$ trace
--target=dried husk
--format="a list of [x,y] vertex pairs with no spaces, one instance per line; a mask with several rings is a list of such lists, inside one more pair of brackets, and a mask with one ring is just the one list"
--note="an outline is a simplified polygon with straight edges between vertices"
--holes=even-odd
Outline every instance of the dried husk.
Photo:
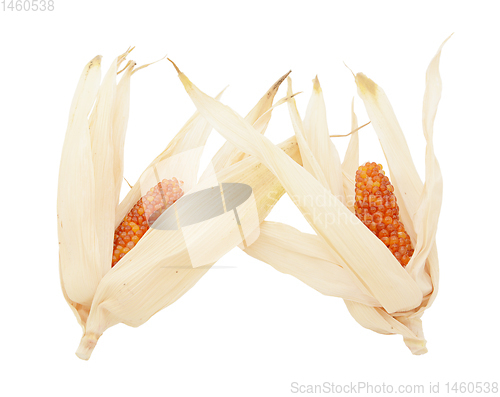
[[[99,55],[86,65],[81,75],[72,103],[60,166],[57,208],[58,217],[59,255],[61,284],[64,296],[81,324],[86,319],[93,294],[101,277],[101,271],[97,268],[98,258],[97,243],[95,233],[95,191],[94,174],[88,117],[97,94],[100,78],[101,57]],[[82,189],[85,194],[74,194]],[[81,208],[79,212],[73,213],[75,208]]]
[[[313,82],[313,94],[309,102],[304,120],[304,129],[306,140],[314,156],[317,160],[327,181],[326,188],[342,202],[345,204],[345,199],[343,187],[343,176],[342,178],[340,157],[336,148],[329,136],[327,123],[326,108],[324,101],[323,94],[317,75]],[[289,101],[289,107],[291,107],[291,101]],[[294,106],[294,112],[297,106]],[[290,83],[289,89],[292,88]]]
[[[283,81],[286,79],[291,72],[288,72],[275,82],[273,85],[248,114],[245,118],[246,121],[253,125],[255,124],[255,128],[261,133],[264,134],[271,118],[272,111],[271,107],[278,89]],[[209,175],[214,172],[218,172],[227,167],[241,160],[247,156],[245,153],[237,149],[231,143],[226,141],[216,154],[214,156],[211,162],[211,169],[206,169],[199,180],[204,180]]]
[[[135,62],[129,62],[124,69],[124,75],[117,86],[115,80],[119,65],[128,53],[116,58],[99,88],[100,57],[93,60],[84,70],[72,105],[61,165],[58,205],[61,253],[60,270],[63,293],[85,332],[77,353],[80,358],[88,359],[99,335],[106,329],[119,322],[134,326],[140,325],[158,311],[172,303],[193,286],[213,263],[194,269],[193,256],[197,255],[206,261],[215,260],[240,243],[243,248],[258,236],[258,226],[282,194],[283,189],[267,170],[254,159],[248,158],[234,147],[228,146],[214,158],[219,172],[215,173],[213,163],[207,169],[203,183],[195,184],[203,148],[213,127],[196,111],[168,146],[146,169],[121,203],[117,202],[123,174],[123,148],[129,109],[130,79],[134,71]],[[111,270],[111,253],[115,228],[130,209],[148,189],[162,179],[174,177],[184,181],[183,189],[187,194],[205,188],[218,188],[223,182],[246,183],[253,188],[252,196],[238,207],[239,224],[235,220],[236,211],[227,212],[216,220],[209,219],[201,225],[174,230],[161,230],[162,222],[168,222],[168,217],[177,211],[166,211],[152,226],[130,253]],[[271,116],[274,97],[286,74],[272,86],[246,117],[263,134]],[[293,139],[283,144],[283,149],[300,162],[297,143]],[[192,215],[204,208],[187,208]],[[82,204],[88,211],[81,212]],[[104,218],[95,220],[97,214]],[[85,246],[78,245],[83,239]],[[95,105],[89,117],[94,100]]]
[[256,241],[244,250],[247,254],[271,265],[277,270],[283,273],[292,275],[327,296],[335,296],[372,306],[377,306],[379,302],[371,296],[360,291],[347,271],[340,266],[339,260],[332,252],[321,237],[299,231],[291,226],[277,222],[264,221],[260,226],[260,234]]
[[[421,303],[422,295],[414,281],[381,242],[334,196],[313,176],[283,153],[266,138],[260,134],[240,116],[230,108],[219,103],[199,90],[183,73],[178,73],[181,81],[197,108],[223,136],[241,150],[259,158],[279,180],[294,202],[314,229],[325,241],[334,254],[342,260],[341,266],[349,272],[358,288],[364,293],[374,296],[389,313],[413,309]],[[309,161],[313,158],[307,145],[300,150],[303,161],[305,156]],[[310,205],[310,197],[321,200],[322,205]],[[329,222],[333,218],[336,222]]]
[[[419,286],[424,297],[419,307],[407,313],[393,316],[395,320],[404,325],[403,329],[399,328],[395,330],[393,322],[379,312],[375,312],[372,308],[360,307],[355,303],[349,303],[348,308],[355,319],[366,328],[382,330],[386,333],[397,333],[403,335],[405,342],[414,355],[427,353],[426,342],[423,333],[421,317],[425,310],[430,307],[437,294],[439,278],[439,271],[437,249],[435,240],[439,215],[442,201],[443,188],[442,177],[433,147],[433,125],[441,95],[442,87],[439,66],[441,51],[448,38],[440,47],[430,63],[426,73],[426,85],[423,104],[423,131],[427,143],[425,157],[425,169],[426,179],[423,185],[416,170],[403,134],[392,108],[381,88],[361,74],[355,76],[359,94],[364,102],[373,125],[381,143],[390,171],[404,224],[410,235],[414,233],[412,240],[415,251],[406,269]],[[367,322],[365,317],[370,317],[372,321]]]
[[[442,178],[432,145],[433,126],[441,91],[441,80],[439,74],[439,61],[442,45],[428,67],[423,112],[423,127],[426,140],[426,181],[423,185],[414,166],[403,134],[389,102],[382,89],[361,73],[355,76],[357,87],[385,153],[403,220],[416,250],[406,270],[382,252],[390,252],[377,243],[378,239],[369,232],[365,234],[352,217],[349,223],[341,220],[332,225],[326,225],[318,214],[344,214],[340,208],[340,201],[336,201],[329,195],[338,188],[338,183],[325,183],[327,174],[334,173],[332,180],[337,181],[342,172],[344,198],[354,190],[353,175],[359,162],[357,133],[353,134],[342,167],[338,167],[335,155],[331,156],[336,167],[327,168],[328,158],[305,132],[294,102],[289,100],[290,111],[305,170],[287,161],[265,138],[260,136],[231,109],[215,102],[199,90],[180,72],[180,78],[195,105],[224,137],[241,149],[259,158],[278,178],[318,235],[314,236],[302,233],[287,225],[265,222],[261,225],[260,234],[255,243],[246,249],[247,253],[268,263],[283,273],[291,274],[324,294],[343,298],[351,314],[362,326],[382,334],[401,334],[412,353],[421,355],[427,351],[420,318],[424,311],[435,299],[439,274],[435,238],[442,197]],[[319,83],[316,78],[312,101],[316,109],[317,134],[327,135],[326,121],[318,93]],[[307,194],[322,200],[321,205],[307,204]],[[357,119],[352,111],[352,129],[357,129]],[[361,253],[360,242],[369,248]],[[365,264],[375,270],[376,274],[366,269]],[[353,252],[359,255],[348,255]]]
[[348,147],[342,164],[343,186],[346,199],[346,205],[350,211],[354,213],[355,192],[355,185],[354,176],[359,164],[359,145],[358,124],[357,117],[354,111],[354,97],[351,104],[351,131],[355,131],[351,135]]
[[[100,56],[95,58],[84,68],[73,99],[61,160],[58,190],[58,229],[60,252],[60,271],[63,293],[79,322],[83,326],[95,291],[100,280],[111,267],[108,260],[111,256],[116,199],[114,163],[115,153],[119,156],[121,139],[113,137],[115,132],[124,136],[124,124],[128,118],[128,101],[116,101],[116,72],[118,67],[125,58],[128,52],[114,60],[101,86],[100,83]],[[127,94],[125,81],[120,90]]]
[[[182,230],[161,230],[161,228],[151,228],[138,243],[100,282],[93,301],[84,336],[76,354],[83,359],[88,359],[100,335],[108,328],[118,323],[122,323],[136,327],[142,324],[157,312],[173,303],[185,293],[209,270],[213,263],[195,269],[192,264],[193,249],[186,246],[185,237]],[[217,180],[221,183],[243,183],[252,187],[258,214],[259,221],[263,220],[284,193],[284,189],[270,171],[255,158],[249,157],[217,173]],[[222,256],[238,244],[240,235],[233,213],[226,213],[224,219],[217,223],[217,229],[202,227],[196,230],[197,251],[205,253],[217,251],[218,255]],[[280,145],[284,152],[296,161],[301,161],[295,139],[292,138]],[[238,208],[238,215],[242,225],[254,221],[251,205]],[[163,215],[172,216],[167,211],[155,222],[172,222]],[[194,207],[190,209],[194,213],[205,209]],[[175,205],[181,202],[182,197]]]

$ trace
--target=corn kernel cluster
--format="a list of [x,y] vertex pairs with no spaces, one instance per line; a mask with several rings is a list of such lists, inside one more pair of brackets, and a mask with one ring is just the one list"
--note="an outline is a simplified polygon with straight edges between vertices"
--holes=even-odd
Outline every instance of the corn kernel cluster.
[[120,224],[115,231],[112,263],[112,267],[127,253],[133,248],[159,216],[177,200],[184,194],[181,186],[184,182],[178,181],[175,177],[171,179],[164,179],[146,193],[134,206]]
[[356,215],[391,251],[396,258],[403,266],[407,265],[414,251],[410,239],[405,230],[404,226],[399,219],[399,209],[393,187],[382,169],[382,165],[368,162],[358,168],[355,179],[356,183],[355,211]]

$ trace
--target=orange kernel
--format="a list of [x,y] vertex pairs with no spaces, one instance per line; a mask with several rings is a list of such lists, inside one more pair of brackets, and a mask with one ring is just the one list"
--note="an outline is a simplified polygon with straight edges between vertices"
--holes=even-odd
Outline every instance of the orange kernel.
[[[136,245],[149,228],[150,223],[161,215],[167,208],[184,194],[181,187],[182,183],[175,178],[171,180],[163,179],[163,181],[154,186],[142,197],[137,202],[125,217],[122,222],[115,231],[112,263],[112,267],[127,253]],[[150,219],[151,215],[156,218]]]
[[397,260],[404,266],[408,264],[413,253],[411,242],[399,217],[399,209],[396,198],[394,194],[394,188],[385,173],[381,164],[367,162],[358,168],[355,177],[355,214],[391,251]]

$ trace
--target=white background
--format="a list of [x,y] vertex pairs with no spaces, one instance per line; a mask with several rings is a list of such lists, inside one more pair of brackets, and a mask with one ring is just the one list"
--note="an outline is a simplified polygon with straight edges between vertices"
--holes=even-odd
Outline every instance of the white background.
[[[6,395],[138,396],[289,396],[292,382],[303,384],[365,382],[395,385],[440,383],[443,394],[446,382],[498,382],[498,313],[499,246],[498,217],[499,80],[497,2],[423,1],[416,2],[308,1],[71,1],[55,0],[54,12],[0,12],[0,104],[2,191],[1,359],[2,363],[0,390]],[[443,94],[435,126],[435,149],[444,174],[445,193],[438,235],[441,276],[439,296],[423,319],[429,354],[413,357],[399,336],[383,336],[364,329],[351,318],[341,299],[323,296],[297,280],[247,256],[237,248],[228,254],[190,292],[137,329],[119,325],[105,331],[88,363],[74,356],[82,332],[63,298],[59,283],[56,220],[56,196],[58,168],[70,102],[82,68],[94,55],[102,54],[104,68],[130,45],[137,46],[129,57],[144,65],[168,54],[202,90],[213,95],[229,84],[222,101],[244,115],[279,76],[291,69],[295,91],[304,91],[296,100],[303,116],[316,73],[325,93],[331,134],[343,134],[350,130],[350,101],[356,94],[353,78],[343,62],[356,72],[362,71],[382,87],[390,99],[407,138],[419,173],[424,177],[424,140],[421,128],[421,111],[426,67],[443,40],[455,31],[442,53]],[[132,183],[195,111],[169,63],[163,60],[133,76],[130,124],[127,132],[125,177]],[[267,219],[290,223],[304,231],[311,230],[288,198],[284,196]],[[293,134],[285,106],[275,110],[267,134],[276,144]],[[385,162],[372,128],[362,130],[360,161]],[[223,141],[214,131],[207,147],[205,162]],[[360,124],[369,120],[358,97],[355,104]],[[342,156],[348,139],[336,137],[335,142]]]

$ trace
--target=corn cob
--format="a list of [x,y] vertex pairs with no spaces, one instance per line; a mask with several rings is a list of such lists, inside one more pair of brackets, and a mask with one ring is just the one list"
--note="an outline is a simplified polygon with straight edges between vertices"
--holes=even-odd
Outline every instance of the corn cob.
[[[403,192],[400,197],[401,212],[395,200],[390,198],[394,190],[381,168],[373,163],[366,164],[367,168],[358,170],[357,203],[362,205],[357,217],[365,213],[363,206],[365,189],[368,196],[367,210],[370,216],[370,195],[373,191],[373,178],[380,177],[385,187],[386,194],[372,194],[376,201],[379,196],[387,198],[387,208],[383,199],[380,209],[396,209],[384,225],[392,225],[392,230],[410,235],[415,247],[406,254],[411,263],[405,267],[393,260],[395,256],[380,243],[375,224],[374,236],[355,219],[350,206],[345,208],[329,191],[320,172],[327,169],[317,167],[313,160],[323,166],[323,156],[316,155],[315,149],[326,147],[310,145],[303,135],[303,127],[294,103],[290,106],[293,124],[300,143],[300,152],[310,167],[297,167],[268,141],[250,128],[235,111],[207,97],[177,68],[180,80],[199,111],[234,146],[260,160],[278,178],[289,195],[317,234],[308,236],[286,225],[266,222],[256,242],[245,250],[251,255],[265,261],[284,273],[292,275],[325,294],[344,298],[348,310],[359,324],[380,334],[400,334],[413,354],[422,354],[427,352],[422,326],[421,316],[432,303],[437,293],[439,274],[435,235],[442,198],[442,177],[433,149],[433,125],[441,93],[441,80],[439,74],[439,61],[442,45],[427,70],[423,115],[424,134],[427,142],[426,155],[426,181],[423,185],[412,161],[408,146],[389,101],[381,88],[361,73],[355,76],[358,92],[363,100],[381,144],[398,192]],[[353,190],[351,177],[357,170],[359,152],[357,136],[341,168],[336,166],[333,171],[344,173],[344,190],[349,194]],[[322,127],[317,129],[318,133],[327,134],[324,101],[310,101],[319,108],[311,119]],[[370,192],[366,188],[369,175],[372,180]],[[408,234],[399,220],[399,214],[406,224]],[[313,95],[317,95],[319,90],[314,89]],[[377,183],[377,193],[382,183]],[[310,200],[311,196],[322,200]],[[371,175],[377,166],[376,175]]]
[[134,206],[120,224],[115,230],[112,263],[112,267],[128,252],[134,247],[158,217],[184,194],[182,189],[183,181],[178,181],[175,177],[171,179],[164,179],[146,193]]
[[[92,310],[87,321],[84,335],[77,352],[77,356],[83,359],[88,359],[102,333],[108,328],[120,322],[136,327],[147,321],[152,315],[176,301],[186,292],[209,270],[213,263],[197,268],[193,268],[182,230],[162,230],[153,228],[138,246],[102,280],[94,297]],[[285,192],[279,181],[273,176],[269,169],[254,157],[248,157],[218,172],[216,180],[222,183],[242,183],[251,187],[255,201],[259,223],[263,221],[276,203]],[[227,252],[233,248],[234,235],[241,235],[232,221],[214,233],[212,229],[199,230],[196,249],[203,251],[216,247]],[[301,159],[296,139],[293,137],[280,144],[280,148],[295,161],[301,164]],[[252,223],[255,214],[247,207],[238,211],[240,225],[248,225]],[[203,211],[201,207],[193,210]]]
[[403,266],[407,265],[414,251],[409,237],[405,230],[404,226],[399,219],[399,209],[393,187],[385,173],[381,164],[367,162],[358,168],[356,172],[355,209],[356,215],[391,251],[396,258]]

